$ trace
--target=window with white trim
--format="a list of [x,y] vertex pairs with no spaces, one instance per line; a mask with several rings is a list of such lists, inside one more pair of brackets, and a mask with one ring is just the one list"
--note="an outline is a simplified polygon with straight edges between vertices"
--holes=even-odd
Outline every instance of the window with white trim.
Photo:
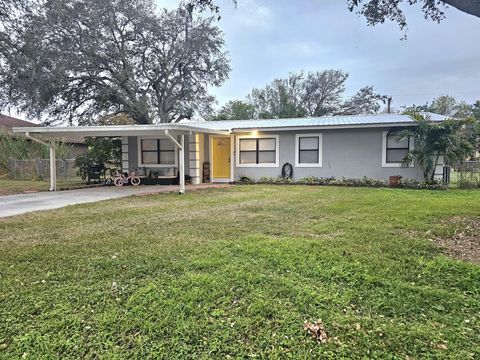
[[273,137],[269,138],[265,137],[266,138],[243,138],[239,139],[239,164],[276,164],[276,155],[277,139]]
[[[398,130],[392,128],[391,130],[383,132],[382,162],[382,167],[401,167],[405,165],[403,161],[409,151],[413,149],[413,139],[409,138],[410,137],[399,139],[398,134]],[[414,163],[412,163],[407,166],[412,167]]]
[[175,145],[168,139],[141,139],[141,144],[140,148],[141,154],[141,165],[173,165],[177,162],[175,160],[176,156]]
[[295,162],[297,167],[322,167],[322,134],[296,134],[295,151],[296,153],[295,158]]
[[394,132],[388,132],[386,138],[386,160],[385,158],[386,163],[403,163],[403,160],[408,153],[410,149],[410,140],[408,137],[403,139],[398,139],[398,135]]
[[251,135],[240,135],[236,136],[236,144],[234,152],[236,161],[235,160],[236,167],[254,168],[269,167],[273,168],[279,166],[279,134],[271,134],[259,135],[253,134]]

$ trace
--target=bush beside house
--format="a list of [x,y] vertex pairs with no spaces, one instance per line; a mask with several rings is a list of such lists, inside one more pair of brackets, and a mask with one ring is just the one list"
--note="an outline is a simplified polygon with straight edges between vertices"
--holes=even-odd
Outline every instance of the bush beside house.
[[[360,178],[333,178],[335,177],[326,178],[308,177],[296,179],[277,177],[262,177],[257,181],[243,175],[238,182],[240,184],[264,184],[293,185],[310,185],[333,186],[360,187],[390,187],[389,182],[384,180],[374,179],[366,177]],[[429,182],[419,181],[413,179],[401,178],[397,187],[412,189],[424,189],[439,190],[447,188],[440,179]]]
[[[0,172],[9,174],[9,177],[16,179],[41,180],[48,177],[48,171],[49,164],[47,159],[49,158],[49,149],[45,146],[21,136],[15,136],[11,129],[15,127],[26,127],[39,126],[33,123],[0,114]],[[70,168],[73,166],[73,158],[75,154],[79,154],[86,150],[85,144],[77,141],[66,141],[57,143],[56,151],[58,162],[57,171],[59,176],[63,179],[71,176],[72,172]]]

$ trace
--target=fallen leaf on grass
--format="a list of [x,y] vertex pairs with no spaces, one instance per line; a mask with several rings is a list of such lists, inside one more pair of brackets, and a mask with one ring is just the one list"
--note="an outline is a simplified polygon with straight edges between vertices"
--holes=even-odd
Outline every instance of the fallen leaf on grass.
[[324,326],[322,321],[321,319],[314,323],[313,323],[306,321],[305,321],[303,326],[304,330],[308,332],[314,339],[321,343],[326,343],[329,339],[329,338],[324,328]]
[[435,346],[439,349],[446,350],[448,349],[446,344],[440,343]]

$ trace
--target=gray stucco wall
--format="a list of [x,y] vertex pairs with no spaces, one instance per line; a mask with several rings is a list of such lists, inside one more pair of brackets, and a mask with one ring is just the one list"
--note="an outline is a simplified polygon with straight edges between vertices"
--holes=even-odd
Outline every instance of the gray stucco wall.
[[[279,166],[275,168],[260,168],[238,167],[235,158],[235,180],[242,176],[246,176],[257,179],[263,176],[276,177],[280,176],[282,167],[287,162],[292,163],[294,179],[310,176],[320,177],[351,178],[360,178],[364,176],[379,179],[387,179],[392,175],[400,175],[407,178],[422,179],[422,170],[416,165],[411,168],[382,168],[382,132],[389,129],[381,128],[370,128],[368,129],[351,129],[308,131],[295,131],[268,133],[262,131],[260,135],[272,134],[279,135]],[[295,167],[295,135],[304,133],[323,133],[323,166],[310,168],[300,167]],[[235,147],[237,142],[235,139]]]
[[[389,128],[371,128],[367,129],[350,129],[307,131],[294,131],[260,132],[259,135],[279,135],[279,167],[236,167],[237,135],[250,135],[250,133],[236,134],[233,142],[234,150],[234,178],[239,179],[241,175],[257,179],[263,176],[276,177],[280,176],[282,167],[287,162],[292,164],[294,178],[301,178],[309,176],[321,177],[350,178],[360,178],[364,176],[379,179],[387,179],[392,175],[400,175],[407,178],[422,179],[422,170],[417,164],[412,168],[382,168],[382,133]],[[323,166],[310,168],[300,167],[295,167],[295,134],[322,133],[323,137],[322,152]],[[137,137],[128,137],[129,164],[131,169],[138,167],[138,154]],[[203,146],[205,161],[210,161],[209,136],[205,133]],[[185,154],[186,174],[189,174],[189,144],[186,136],[185,145]]]
[[128,137],[128,151],[129,167],[130,169],[139,167],[138,166],[138,152],[137,141],[137,137]]

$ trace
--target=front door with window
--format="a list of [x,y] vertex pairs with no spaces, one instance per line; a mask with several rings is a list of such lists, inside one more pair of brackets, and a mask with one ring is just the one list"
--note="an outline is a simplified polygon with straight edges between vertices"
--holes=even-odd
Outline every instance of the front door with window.
[[231,143],[230,138],[224,138],[214,137],[212,140],[212,174],[213,180],[230,180],[231,176]]

